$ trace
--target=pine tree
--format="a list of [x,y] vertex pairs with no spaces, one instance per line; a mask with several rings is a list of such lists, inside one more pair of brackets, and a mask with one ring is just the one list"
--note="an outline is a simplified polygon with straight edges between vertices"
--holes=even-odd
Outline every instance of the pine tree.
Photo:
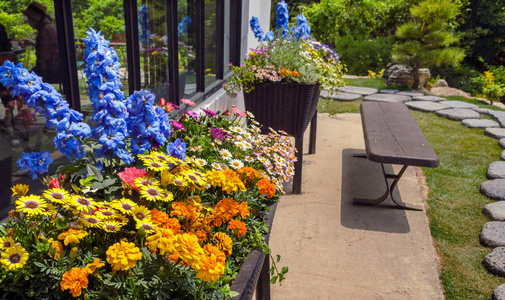
[[459,15],[460,5],[458,2],[451,0],[426,0],[418,5],[411,7],[410,11],[412,20],[400,26],[397,30],[395,34],[398,40],[393,47],[393,61],[410,66],[413,70],[414,82],[412,88],[418,88],[419,82],[419,76],[418,72],[419,68],[424,67],[437,66],[443,64],[448,64],[456,66],[462,61],[465,55],[463,49],[451,46],[458,42],[459,38],[455,35],[450,23]]

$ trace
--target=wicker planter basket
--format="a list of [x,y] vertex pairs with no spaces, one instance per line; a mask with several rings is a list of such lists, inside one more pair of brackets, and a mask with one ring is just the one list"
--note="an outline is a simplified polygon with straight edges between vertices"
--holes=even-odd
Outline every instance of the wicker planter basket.
[[264,83],[256,86],[254,90],[249,93],[244,93],[245,108],[254,114],[256,121],[263,125],[262,130],[263,133],[269,133],[268,127],[278,130],[282,130],[293,136],[298,137],[303,134],[315,112],[316,111],[319,97],[319,83],[307,85],[308,84],[288,83]]
[[268,133],[269,126],[275,130],[282,130],[295,138],[295,146],[298,150],[297,155],[297,161],[295,164],[295,175],[293,181],[293,193],[300,194],[301,192],[303,152],[303,135],[309,123],[311,123],[310,139],[309,146],[309,154],[315,153],[317,120],[317,108],[320,91],[319,89],[320,83],[310,84],[286,83],[264,83],[256,86],[254,90],[249,93],[244,93],[244,100],[246,110],[254,114],[256,121],[263,125],[262,129],[262,133]]

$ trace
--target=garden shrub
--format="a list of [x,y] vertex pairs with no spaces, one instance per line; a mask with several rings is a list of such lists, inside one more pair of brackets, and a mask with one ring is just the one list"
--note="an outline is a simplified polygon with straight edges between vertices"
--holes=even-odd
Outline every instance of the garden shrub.
[[444,66],[434,67],[430,69],[432,76],[434,77],[438,75],[442,78],[446,80],[450,87],[460,89],[473,95],[481,94],[483,89],[482,83],[475,81],[474,78],[480,77],[481,73],[476,70],[468,65],[462,65],[458,67]]
[[358,75],[368,75],[368,69],[377,72],[384,68],[391,60],[391,53],[393,41],[393,36],[382,37],[373,39],[365,38],[357,38],[351,35],[345,35],[335,40],[335,49],[340,56],[342,62],[347,66],[349,74]]

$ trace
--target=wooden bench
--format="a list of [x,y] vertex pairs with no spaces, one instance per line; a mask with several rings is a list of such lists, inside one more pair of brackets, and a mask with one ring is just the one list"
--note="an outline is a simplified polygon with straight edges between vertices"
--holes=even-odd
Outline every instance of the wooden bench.
[[[363,128],[366,151],[366,156],[370,161],[381,163],[383,173],[386,184],[386,191],[383,196],[376,199],[368,199],[354,198],[354,203],[361,204],[377,204],[382,202],[390,195],[394,203],[399,206],[406,209],[423,210],[421,206],[403,203],[396,200],[393,196],[393,191],[408,166],[435,167],[439,166],[439,159],[415,121],[407,106],[402,103],[393,103],[366,101],[361,104],[360,110]],[[395,164],[403,166],[398,174],[387,174],[384,168],[384,164]],[[387,181],[388,177],[394,179],[390,187]],[[363,155],[355,155],[363,157]]]

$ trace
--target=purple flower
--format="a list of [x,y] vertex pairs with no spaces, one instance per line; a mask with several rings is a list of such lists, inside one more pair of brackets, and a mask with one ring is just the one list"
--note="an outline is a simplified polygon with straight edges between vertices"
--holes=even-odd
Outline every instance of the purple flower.
[[219,128],[211,128],[210,130],[212,138],[217,139],[221,141],[224,141],[228,135],[229,137],[230,135],[228,133]]
[[212,117],[217,115],[218,114],[214,112],[214,111],[201,108],[208,117],[209,115],[212,116]]
[[182,124],[175,121],[170,121],[171,124],[175,129],[185,131],[185,129]]
[[184,111],[184,114],[188,114],[187,115],[196,119],[198,119],[202,116],[198,113],[193,111]]

